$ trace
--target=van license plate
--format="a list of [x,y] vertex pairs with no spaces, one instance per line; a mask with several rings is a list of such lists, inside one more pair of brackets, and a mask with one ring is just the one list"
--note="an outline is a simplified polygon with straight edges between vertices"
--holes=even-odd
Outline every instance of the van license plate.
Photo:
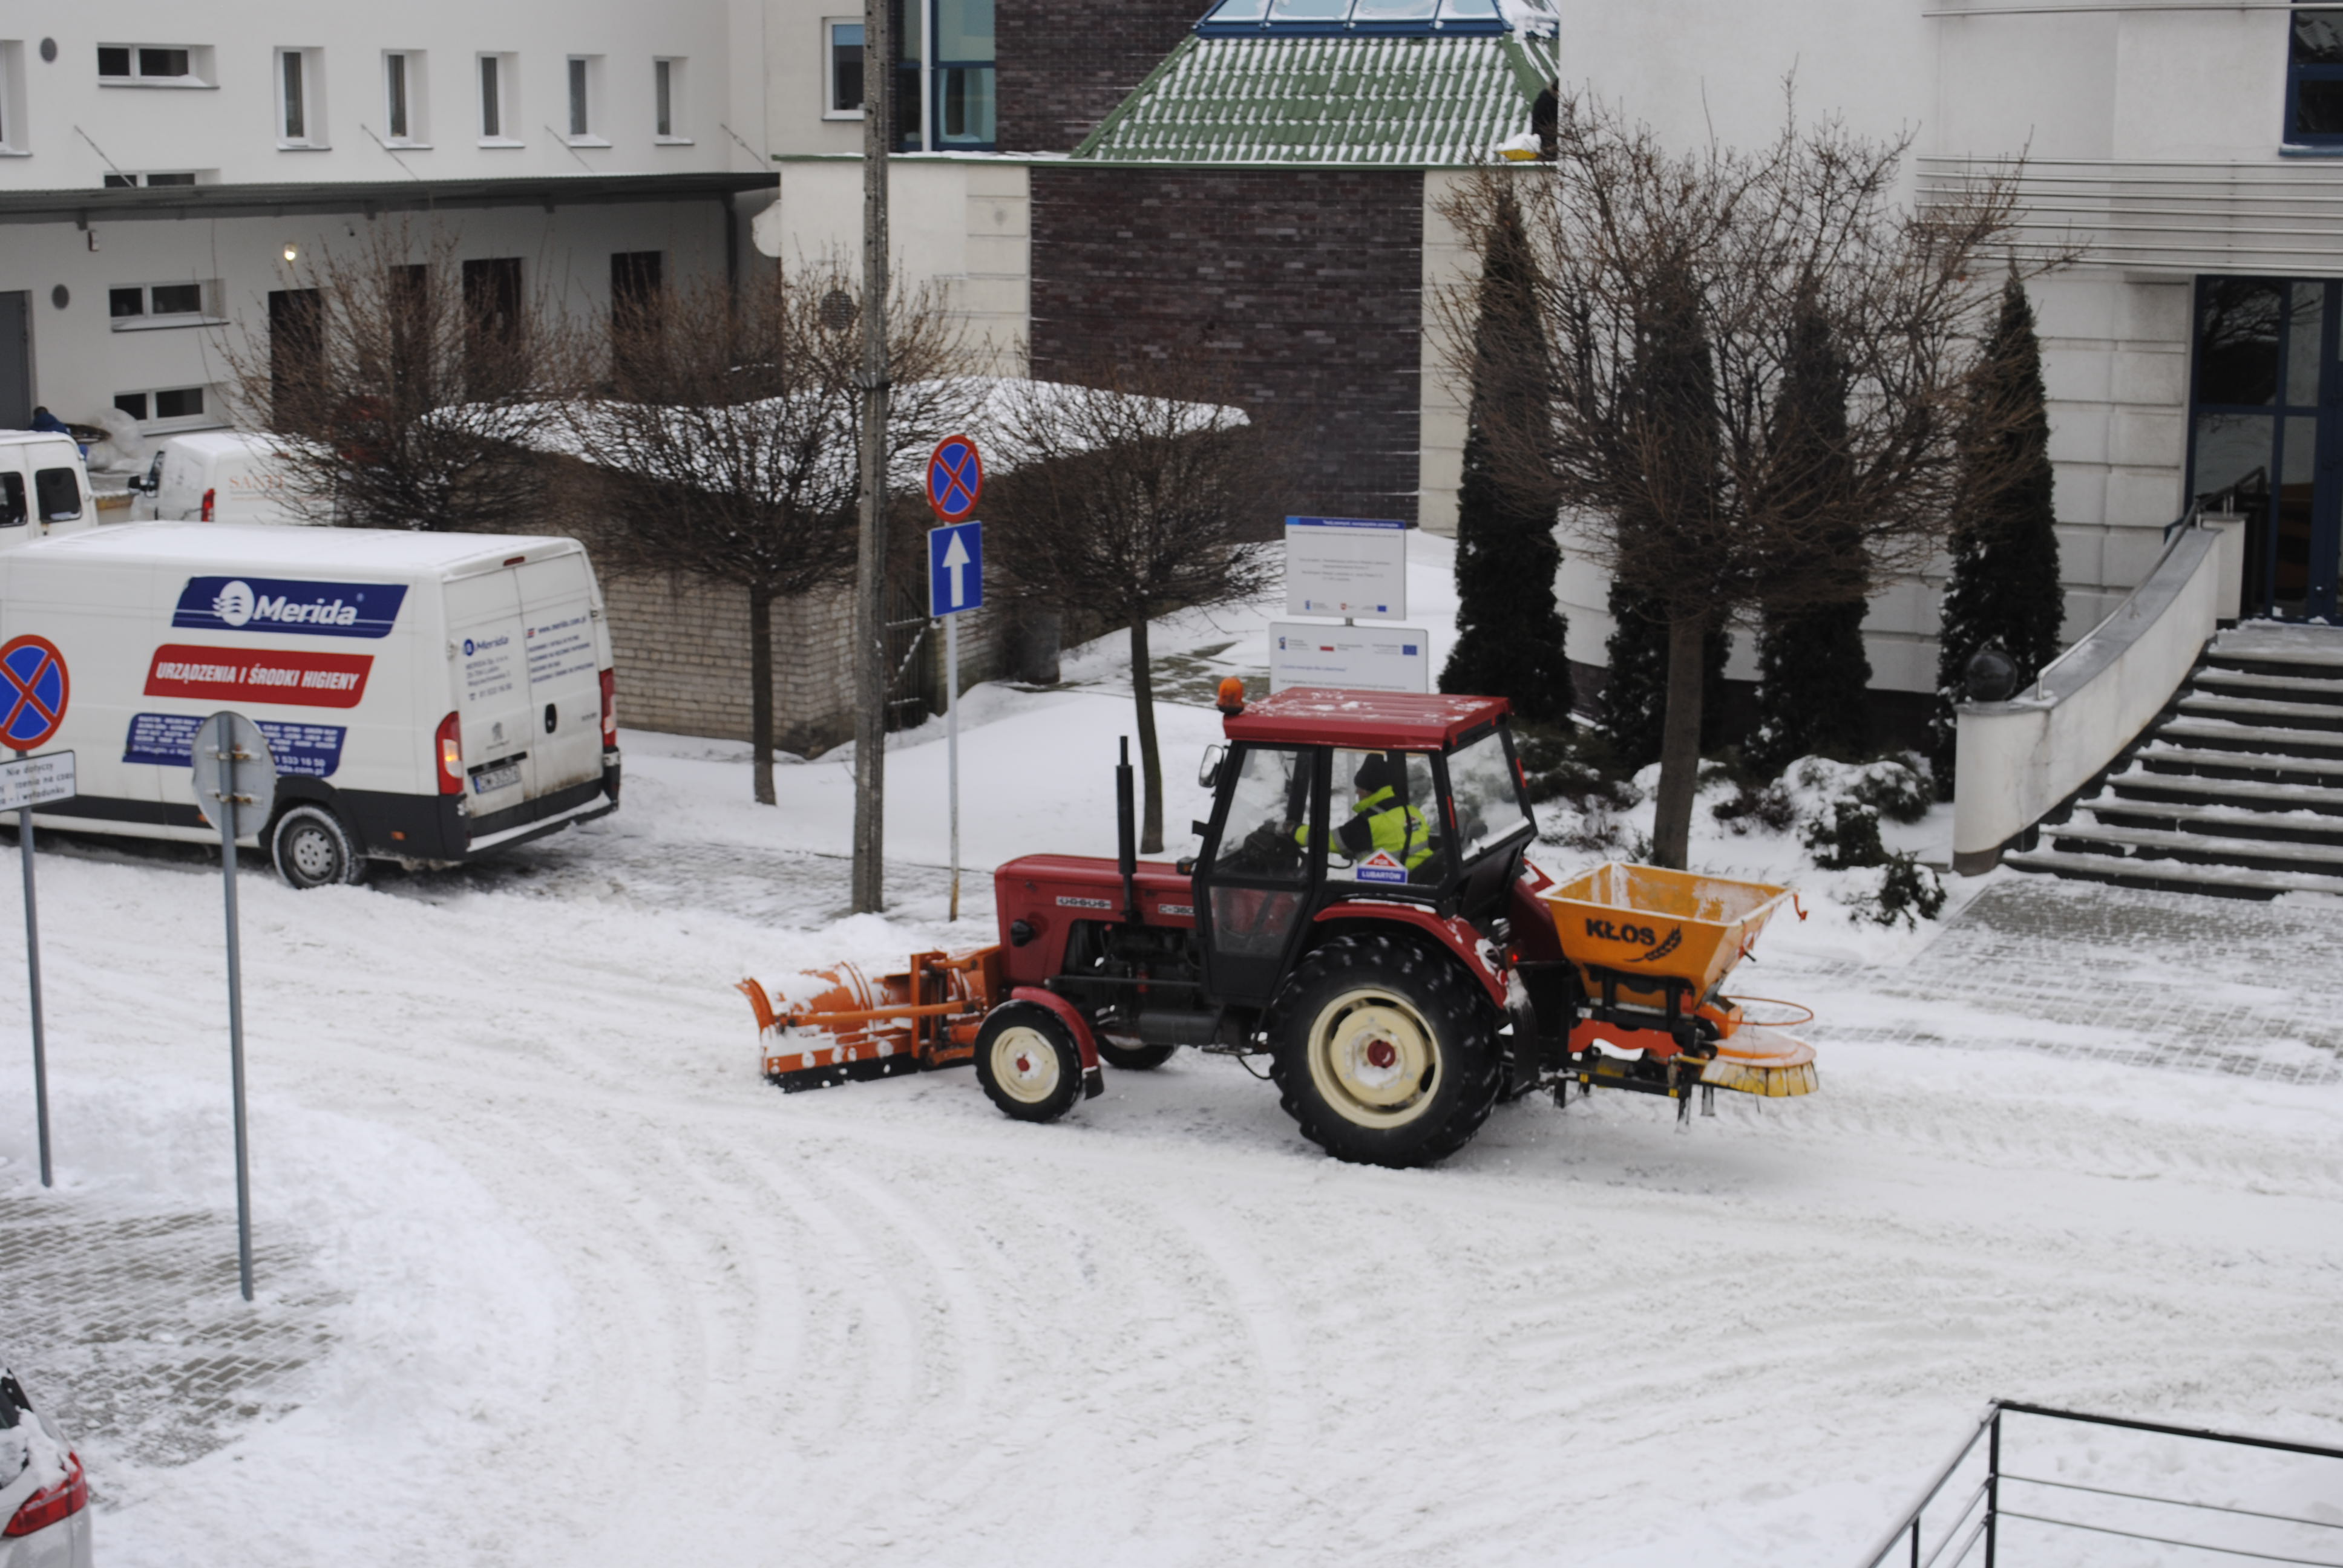
[[473,787],[477,794],[484,795],[519,782],[520,770],[517,760],[498,765],[479,771],[472,776]]

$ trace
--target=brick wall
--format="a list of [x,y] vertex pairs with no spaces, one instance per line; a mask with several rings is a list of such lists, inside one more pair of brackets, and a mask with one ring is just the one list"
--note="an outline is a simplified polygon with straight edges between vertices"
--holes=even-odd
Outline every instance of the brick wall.
[[998,0],[995,15],[997,146],[1002,152],[1071,152],[1173,49],[1209,5],[1209,0]]
[[1180,340],[1201,341],[1227,366],[1234,397],[1280,440],[1294,486],[1288,504],[1305,513],[1416,518],[1422,366],[1423,175],[1397,170],[1211,170],[1043,167],[1032,169],[1032,374],[1077,380],[1086,365]]

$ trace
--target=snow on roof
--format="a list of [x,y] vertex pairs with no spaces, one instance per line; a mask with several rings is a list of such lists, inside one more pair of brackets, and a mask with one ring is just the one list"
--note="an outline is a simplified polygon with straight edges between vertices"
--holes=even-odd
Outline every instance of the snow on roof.
[[1428,36],[1297,34],[1269,29],[1258,35],[1190,36],[1077,149],[1073,162],[1234,165],[1330,164],[1396,167],[1448,166],[1488,162],[1501,144],[1527,131],[1535,97],[1557,74],[1555,41],[1522,33]]
[[515,536],[165,521],[118,525],[29,543],[13,554],[15,558],[133,560],[201,567],[226,561],[273,568],[379,572],[442,571],[461,566],[496,564],[522,552],[539,558],[580,548],[574,541],[554,536]]

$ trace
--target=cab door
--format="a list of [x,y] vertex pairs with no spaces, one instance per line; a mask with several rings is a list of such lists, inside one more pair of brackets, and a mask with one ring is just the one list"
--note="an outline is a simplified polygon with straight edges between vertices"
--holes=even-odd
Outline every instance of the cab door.
[[503,568],[447,583],[445,591],[468,800],[475,819],[522,804],[534,790],[533,730],[519,586],[512,569]]
[[1197,874],[1197,913],[1207,992],[1222,1003],[1264,1006],[1286,973],[1306,930],[1322,872],[1323,855],[1309,846],[1323,844],[1326,807],[1319,748],[1240,746],[1223,766],[1232,772],[1221,793]]

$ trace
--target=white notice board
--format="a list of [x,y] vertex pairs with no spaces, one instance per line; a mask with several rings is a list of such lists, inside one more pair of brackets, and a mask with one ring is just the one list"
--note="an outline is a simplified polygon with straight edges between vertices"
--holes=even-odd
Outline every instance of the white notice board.
[[1423,694],[1429,691],[1429,643],[1423,629],[1392,626],[1350,626],[1272,622],[1269,628],[1271,689],[1272,694],[1293,688],[1320,687],[1342,689]]
[[1406,524],[1393,520],[1288,517],[1286,529],[1287,614],[1383,620],[1403,619],[1406,615]]

